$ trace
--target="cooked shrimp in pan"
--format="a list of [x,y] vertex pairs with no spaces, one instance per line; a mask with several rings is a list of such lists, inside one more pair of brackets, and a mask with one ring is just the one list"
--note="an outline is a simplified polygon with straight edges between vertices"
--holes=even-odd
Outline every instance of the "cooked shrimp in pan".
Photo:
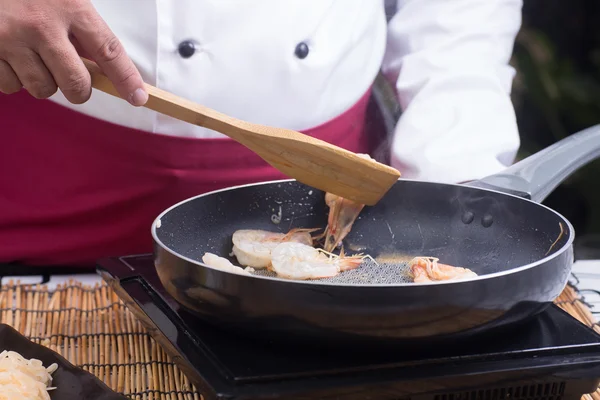
[[365,205],[356,203],[350,200],[339,197],[328,192],[325,196],[326,203],[330,209],[328,217],[328,224],[325,231],[325,242],[323,246],[325,251],[330,252],[334,250],[350,232],[355,221]]
[[355,256],[345,257],[343,253],[339,256],[327,253],[323,251],[302,243],[292,242],[285,242],[278,245],[273,249],[270,268],[280,277],[289,279],[300,280],[321,279],[335,276],[341,272],[356,268],[362,263],[364,257],[360,255]]
[[438,259],[433,257],[414,257],[409,263],[410,273],[415,283],[424,282],[467,279],[479,276],[469,269],[460,267],[454,267],[449,265],[438,263]]
[[[334,250],[350,232],[355,221],[364,207],[364,204],[357,203],[330,193],[326,193],[325,197],[325,201],[330,210],[328,217],[328,224],[324,233],[325,241],[323,247],[325,251],[330,252]],[[372,159],[368,154],[357,154],[365,159]]]
[[202,258],[202,261],[208,266],[228,272],[235,273],[243,275],[251,275],[249,272],[242,268],[233,264],[228,260],[224,258],[211,253],[206,252]]
[[311,235],[312,230],[306,229],[294,229],[286,234],[261,230],[252,230],[245,229],[234,232],[232,239],[233,245],[233,253],[241,265],[261,269],[266,268],[271,262],[271,251],[278,245],[283,242],[293,242],[300,243],[311,246],[313,242]]

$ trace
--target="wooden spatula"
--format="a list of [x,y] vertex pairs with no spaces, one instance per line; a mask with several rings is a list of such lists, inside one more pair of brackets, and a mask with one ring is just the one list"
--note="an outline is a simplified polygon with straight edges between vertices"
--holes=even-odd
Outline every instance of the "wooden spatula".
[[[147,84],[145,88],[149,95],[149,99],[145,107],[174,118],[219,132],[237,141],[257,154],[268,163],[286,175],[312,187],[367,205],[375,205],[400,177],[400,173],[395,169],[372,160],[368,160],[341,148],[292,130],[264,126],[239,120],[179,97]],[[85,64],[91,75],[92,86],[96,89],[117,97],[121,97],[108,79],[94,62],[84,59]]]

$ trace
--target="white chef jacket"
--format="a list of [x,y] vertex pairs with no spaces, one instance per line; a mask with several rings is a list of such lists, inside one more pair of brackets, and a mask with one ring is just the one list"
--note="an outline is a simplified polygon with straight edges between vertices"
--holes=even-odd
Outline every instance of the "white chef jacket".
[[[229,115],[256,123],[299,130],[314,127],[334,118],[352,106],[368,89],[380,70],[394,83],[403,112],[391,143],[391,164],[400,170],[404,177],[442,182],[461,182],[498,172],[513,161],[519,145],[519,137],[513,108],[509,97],[514,71],[509,64],[513,43],[521,23],[522,0],[399,0],[395,16],[387,23],[382,0],[93,0],[95,7],[121,41],[146,82]],[[178,121],[147,109],[127,106],[119,99],[94,90],[91,100],[82,105],[71,105],[59,91],[52,100],[85,114],[121,125],[159,134],[205,138],[224,137],[219,133]],[[181,42],[189,40],[195,44],[195,53],[189,58],[182,57],[177,50]],[[304,59],[295,55],[295,48],[304,41],[310,51]]]

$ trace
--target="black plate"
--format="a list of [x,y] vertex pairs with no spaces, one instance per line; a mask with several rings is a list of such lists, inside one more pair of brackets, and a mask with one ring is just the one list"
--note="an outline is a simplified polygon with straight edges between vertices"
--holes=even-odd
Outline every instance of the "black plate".
[[52,400],[128,400],[128,398],[113,391],[96,377],[92,374],[74,366],[64,358],[55,352],[41,345],[32,342],[10,326],[5,324],[0,324],[0,352],[5,350],[14,351],[20,354],[27,359],[35,358],[41,360],[44,366],[47,367],[53,363],[58,364],[58,369],[52,374],[53,378],[52,386],[57,388],[49,392]]

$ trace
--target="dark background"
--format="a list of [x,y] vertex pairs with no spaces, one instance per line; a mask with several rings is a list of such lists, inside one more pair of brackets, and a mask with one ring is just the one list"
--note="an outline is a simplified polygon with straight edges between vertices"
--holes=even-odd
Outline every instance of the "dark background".
[[[523,24],[515,44],[512,65],[518,70],[512,94],[522,141],[519,157],[523,157],[540,150],[571,134],[596,124],[600,124],[600,0],[524,0]],[[600,252],[600,160],[590,164],[573,175],[551,194],[544,203],[560,212],[573,223],[577,235],[576,254],[581,255]]]

